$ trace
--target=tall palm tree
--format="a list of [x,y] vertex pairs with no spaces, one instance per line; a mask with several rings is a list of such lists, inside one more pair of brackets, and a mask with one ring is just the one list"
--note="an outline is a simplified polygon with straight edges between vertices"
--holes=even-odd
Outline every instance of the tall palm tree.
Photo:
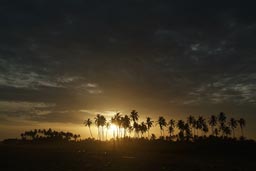
[[246,123],[245,119],[241,118],[238,120],[238,122],[241,130],[241,134],[243,138],[244,136],[243,128],[245,127]]
[[138,129],[138,125],[137,122],[139,118],[139,115],[137,111],[136,110],[132,110],[130,114],[130,116],[133,122],[133,127],[135,131],[135,132],[134,136],[136,134],[139,135],[136,133],[136,129]]
[[214,128],[217,124],[217,117],[215,115],[211,115],[209,121],[210,122],[208,122],[211,127],[212,131],[212,135],[214,135]]
[[93,139],[92,131],[91,133],[91,128],[92,122],[90,118],[88,118],[88,119],[84,121],[84,125],[88,127],[89,129],[90,134]]
[[209,131],[208,126],[205,122],[202,126],[202,131],[203,131],[205,135],[205,137],[208,132]]
[[223,112],[220,112],[219,116],[218,114],[218,120],[220,124],[220,129],[222,132],[222,137],[223,137],[225,133],[225,128],[227,131],[226,124],[226,118],[227,118],[225,114]]
[[153,125],[154,120],[153,122],[150,117],[147,117],[146,120],[147,129],[148,135],[148,139],[149,137],[149,133],[150,129]]
[[180,131],[178,135],[179,135],[179,139],[182,140],[184,139],[184,136],[185,124],[183,120],[178,120],[177,125],[177,127]]
[[202,131],[203,131],[203,129],[206,124],[206,123],[205,119],[201,116],[199,116],[197,122],[197,128]]
[[194,130],[194,134],[195,132],[195,127],[194,129],[193,125],[195,121],[195,117],[191,115],[187,118],[187,122],[190,128],[191,126]]
[[138,112],[136,110],[132,110],[130,116],[132,118],[133,122],[137,122],[139,117]]
[[219,130],[220,129],[216,128],[214,130],[214,135],[217,137],[219,134]]
[[218,116],[218,119],[220,123],[225,123],[226,121],[226,117],[225,113],[221,112],[220,113]]
[[106,140],[108,140],[108,132],[110,128],[111,124],[109,121],[105,123],[107,124],[105,125],[106,127]]
[[139,125],[139,128],[141,133],[141,137],[143,137],[143,135],[146,131],[147,133],[147,126],[144,122],[140,122],[142,123]]
[[100,123],[101,115],[102,114],[97,114],[95,118],[93,119],[95,119],[95,123],[97,127],[98,131],[98,140],[101,140],[100,131],[101,121]]
[[134,129],[134,127],[130,125],[128,128],[129,137],[130,139],[130,136]]
[[169,128],[169,132],[171,138],[174,131],[175,125],[175,120],[174,119],[170,119],[170,121],[168,122]]
[[139,138],[140,126],[137,122],[136,122],[135,121],[133,127],[137,138],[138,136]]
[[183,133],[185,131],[186,136],[186,140],[189,141],[192,136],[190,125],[187,123],[185,123]]
[[117,138],[117,123],[116,119],[113,115],[113,117],[111,117],[110,121],[112,125],[115,125],[116,129],[114,130],[113,131],[113,138]]
[[227,136],[231,135],[231,130],[229,126],[225,126],[223,130],[224,135]]
[[106,119],[105,116],[101,115],[100,116],[100,120],[99,120],[102,131],[101,129],[101,140],[104,140],[104,127],[106,123]]
[[122,125],[122,117],[120,113],[118,112],[117,112],[112,119],[112,123],[116,125],[117,127],[116,137],[119,138],[120,134],[120,129]]
[[124,127],[124,137],[126,137],[126,133],[128,128],[129,128],[130,124],[130,119],[128,115],[125,115],[125,116],[121,118],[122,124],[123,129]]
[[237,126],[237,122],[234,118],[230,118],[230,122],[229,123],[232,130],[233,136],[234,139],[235,137],[235,129]]
[[158,119],[157,124],[159,125],[160,129],[160,134],[162,138],[164,135],[164,128],[162,127],[166,127],[167,124],[165,118],[162,116],[161,115]]

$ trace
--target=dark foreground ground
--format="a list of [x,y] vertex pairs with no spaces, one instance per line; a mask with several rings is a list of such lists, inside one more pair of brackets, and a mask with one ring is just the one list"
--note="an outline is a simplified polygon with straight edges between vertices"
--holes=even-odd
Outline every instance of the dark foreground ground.
[[160,171],[231,171],[247,171],[255,170],[255,143],[232,143],[228,142],[216,143],[198,143],[194,144],[190,143],[174,143],[159,141],[152,142],[144,141],[131,141],[127,142],[81,142],[77,143],[25,144],[0,144],[0,171],[11,170],[27,170],[43,171],[58,170],[62,171],[71,170],[85,170],[113,171],[117,170],[124,171],[149,171],[153,170]]

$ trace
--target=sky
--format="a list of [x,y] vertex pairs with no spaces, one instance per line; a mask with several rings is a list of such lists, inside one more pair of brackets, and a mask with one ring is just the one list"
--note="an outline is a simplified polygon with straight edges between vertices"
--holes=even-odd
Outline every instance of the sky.
[[167,118],[184,119],[189,115],[201,115],[206,117],[223,112],[229,117],[244,118],[247,122],[245,133],[247,137],[256,139],[256,85],[256,18],[255,3],[247,1],[227,0],[204,1],[200,0],[115,0],[102,1],[96,0],[91,1],[77,0],[1,0],[0,5],[0,139],[18,137],[22,131],[37,128],[51,128],[76,132],[85,137],[89,135],[88,130],[82,124],[85,119],[94,117],[99,112],[110,118],[118,110],[123,114],[129,114],[131,110],[135,109],[139,112],[141,121],[150,116],[155,119],[161,115]]

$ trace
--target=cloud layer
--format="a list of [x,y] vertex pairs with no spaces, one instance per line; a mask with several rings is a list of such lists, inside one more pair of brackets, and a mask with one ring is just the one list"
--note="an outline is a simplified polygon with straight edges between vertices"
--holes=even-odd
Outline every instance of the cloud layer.
[[[8,0],[1,2],[0,7],[1,18],[0,29],[0,116],[8,121],[12,118],[46,122],[67,122],[78,123],[83,118],[96,111],[107,111],[122,110],[126,112],[134,108],[138,108],[145,112],[151,112],[166,113],[173,110],[177,113],[186,112],[185,108],[193,113],[201,111],[210,113],[218,107],[220,111],[228,109],[234,112],[244,112],[252,114],[255,110],[256,96],[255,92],[256,74],[256,16],[253,4],[237,1],[215,1],[211,3],[203,1],[137,1],[108,1],[104,2],[96,1],[53,1],[29,0],[25,2]],[[234,109],[229,108],[234,105]]]

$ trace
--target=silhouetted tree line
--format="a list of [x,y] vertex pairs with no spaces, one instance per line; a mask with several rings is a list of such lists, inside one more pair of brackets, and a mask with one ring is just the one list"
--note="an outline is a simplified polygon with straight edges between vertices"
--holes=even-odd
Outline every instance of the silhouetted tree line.
[[68,141],[72,140],[77,141],[80,137],[80,135],[78,134],[74,134],[70,132],[66,132],[60,131],[60,132],[53,130],[50,127],[48,130],[44,129],[36,129],[28,131],[26,131],[20,135],[22,140],[31,140],[35,141],[37,140],[41,141],[45,140],[56,141]]
[[[158,120],[154,121],[148,116],[145,121],[138,122],[139,118],[139,114],[136,110],[132,110],[129,116],[127,115],[121,115],[121,113],[116,113],[108,122],[105,116],[101,114],[97,114],[93,122],[93,120],[89,118],[84,121],[84,125],[89,128],[91,138],[94,138],[91,131],[91,127],[94,123],[98,130],[97,140],[108,140],[108,136],[111,125],[115,125],[116,129],[112,132],[114,139],[125,138],[144,138],[152,140],[156,139],[155,133],[150,135],[150,129],[154,126],[159,126],[160,130],[160,135],[159,139],[173,140],[184,141],[192,141],[203,138],[212,137],[224,139],[230,138],[237,139],[236,131],[239,126],[241,132],[239,138],[241,139],[245,139],[244,134],[244,128],[246,124],[245,119],[241,118],[237,120],[233,118],[228,119],[225,113],[222,112],[217,115],[212,115],[208,118],[201,116],[196,117],[191,115],[187,117],[187,120],[178,120],[170,119],[168,122],[163,116],[159,116]],[[147,133],[147,137],[143,137],[145,133]],[[165,130],[169,133],[166,135]]]

